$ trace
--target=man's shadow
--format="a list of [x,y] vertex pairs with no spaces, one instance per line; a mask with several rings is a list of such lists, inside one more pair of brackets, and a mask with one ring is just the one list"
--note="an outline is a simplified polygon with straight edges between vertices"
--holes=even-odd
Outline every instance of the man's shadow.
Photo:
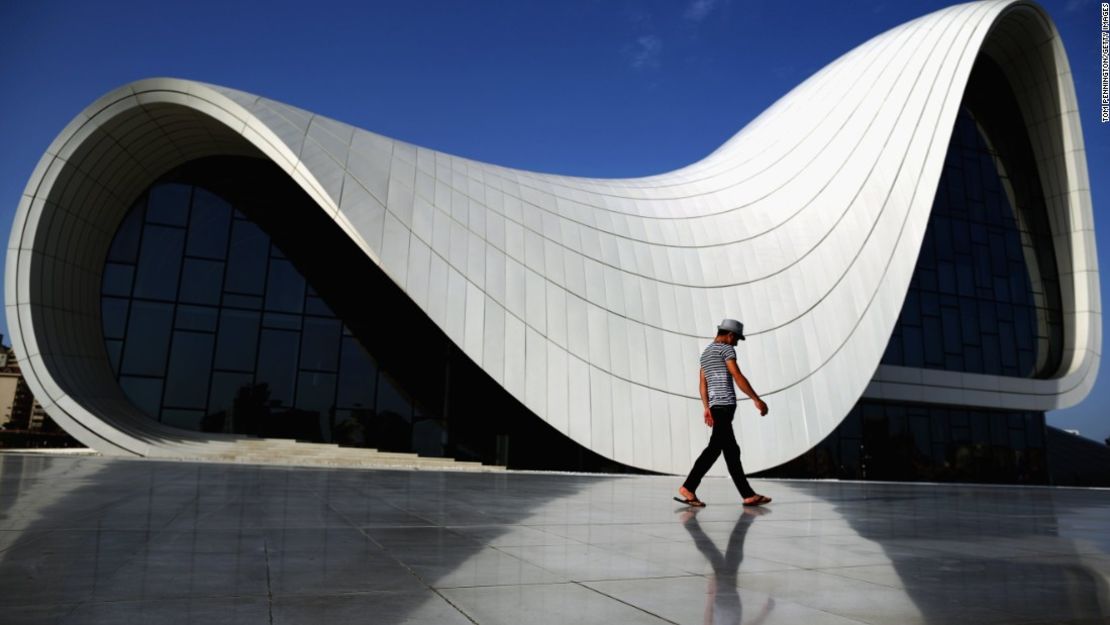
[[[729,537],[727,548],[723,554],[701,528],[696,517],[699,509],[685,510],[680,517],[684,527],[692,537],[698,550],[710,563],[714,572],[708,587],[704,619],[705,624],[719,624],[740,625],[743,616],[742,603],[738,592],[737,581],[738,570],[743,558],[743,546],[747,532],[755,518],[772,512],[764,508],[744,508]],[[748,625],[757,625],[765,620],[774,606],[773,598],[768,597],[760,612]]]

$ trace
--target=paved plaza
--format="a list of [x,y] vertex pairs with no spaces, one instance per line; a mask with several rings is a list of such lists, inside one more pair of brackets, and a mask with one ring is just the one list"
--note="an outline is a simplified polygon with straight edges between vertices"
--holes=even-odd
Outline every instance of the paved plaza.
[[1106,623],[1110,621],[1110,491],[979,486],[755,480],[755,487],[776,499],[764,509],[743,509],[728,479],[708,478],[698,493],[710,505],[694,513],[670,500],[681,479],[670,477],[289,468],[13,454],[0,454],[0,622],[10,625],[55,623],[264,624],[319,623],[537,625],[569,623],[654,624]]

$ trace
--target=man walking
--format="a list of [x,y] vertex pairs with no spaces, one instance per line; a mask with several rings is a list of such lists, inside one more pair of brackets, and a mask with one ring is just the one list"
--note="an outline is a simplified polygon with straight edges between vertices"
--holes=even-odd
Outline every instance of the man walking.
[[762,417],[768,413],[768,407],[758,396],[738,367],[735,346],[739,340],[745,340],[742,323],[733,319],[724,319],[718,327],[716,338],[705,349],[700,358],[699,388],[704,410],[705,424],[712,428],[710,441],[698,458],[675,500],[694,507],[706,505],[696,497],[695,492],[702,479],[723,451],[730,475],[746,506],[756,506],[771,503],[771,498],[756,493],[747,480],[741,464],[739,447],[731,424],[737,407],[733,383],[752,400]]

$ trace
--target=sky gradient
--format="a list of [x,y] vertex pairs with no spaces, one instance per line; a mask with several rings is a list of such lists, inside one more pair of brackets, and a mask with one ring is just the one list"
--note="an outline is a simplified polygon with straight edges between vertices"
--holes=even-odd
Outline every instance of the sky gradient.
[[[547,2],[430,0],[415,2],[193,2],[107,1],[99,3],[46,0],[0,3],[0,237],[7,242],[14,212],[28,177],[54,136],[84,107],[114,87],[145,77],[171,76],[219,84],[258,94],[407,142],[474,159],[522,169],[594,177],[629,177],[665,172],[703,158],[804,79],[849,50],[881,32],[951,3],[930,1],[878,2],[853,0],[837,3],[807,1],[765,3],[752,0],[608,0]],[[1110,267],[1110,226],[1106,224],[1107,166],[1110,162],[1110,124],[1099,124],[1099,3],[1094,0],[1046,0],[1043,4],[1061,32],[1076,82],[1091,177],[1101,267]],[[1049,413],[1049,424],[1076,429],[1099,442],[1110,436],[1110,375],[1103,366],[1093,392],[1079,407]],[[7,320],[0,320],[0,330],[7,340]]]

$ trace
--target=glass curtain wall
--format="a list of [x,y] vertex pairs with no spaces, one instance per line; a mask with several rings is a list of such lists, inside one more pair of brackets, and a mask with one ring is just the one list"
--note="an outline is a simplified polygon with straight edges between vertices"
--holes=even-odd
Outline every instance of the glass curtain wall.
[[1045,484],[1048,480],[1044,414],[1039,412],[982,410],[921,404],[904,404],[861,399],[833,434],[800,458],[761,474],[770,477],[808,477],[908,481],[913,480]]
[[[168,425],[191,430],[247,434],[410,450],[414,445],[410,431],[420,405],[401,393],[266,232],[223,198],[197,185],[161,181],[136,201],[111,245],[102,280],[103,329],[110,362],[124,392],[142,411]],[[435,445],[425,445],[424,451],[436,453]],[[430,436],[442,439],[442,428]]]
[[1016,377],[1045,377],[1053,374],[1060,361],[1049,346],[1061,344],[1062,322],[1054,263],[1050,273],[1039,268],[1038,249],[1051,249],[1051,234],[1041,220],[1022,218],[998,155],[989,145],[974,118],[965,108],[958,117],[915,271],[899,319],[881,363],[885,364]]

